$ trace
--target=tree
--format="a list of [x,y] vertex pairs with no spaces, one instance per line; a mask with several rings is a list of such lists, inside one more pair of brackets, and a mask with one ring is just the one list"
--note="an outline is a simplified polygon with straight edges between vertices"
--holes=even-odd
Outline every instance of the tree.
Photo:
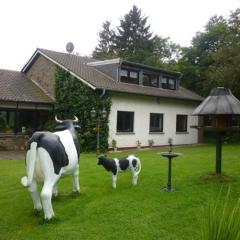
[[102,25],[102,29],[99,33],[99,41],[98,45],[95,49],[93,53],[93,57],[96,59],[104,60],[104,59],[116,57],[115,56],[114,48],[115,44],[115,39],[116,35],[114,30],[112,29],[111,28],[111,22],[109,21],[105,21]]
[[116,31],[111,28],[111,23],[107,21],[103,23],[102,29],[99,33],[99,42],[93,53],[93,57],[97,59],[122,58],[134,62],[141,63],[158,67],[169,67],[175,69],[177,60],[181,53],[180,46],[175,44],[168,38],[164,38],[157,35],[153,37],[150,31],[150,25],[147,23],[148,17],[142,15],[141,10],[134,5],[130,11],[120,20],[120,25],[116,27]]
[[214,55],[221,49],[223,45],[226,40],[226,35],[228,31],[227,21],[221,16],[213,16],[209,21],[205,27],[205,32],[198,32],[192,41],[192,46],[188,48],[183,48],[182,57],[179,61],[178,65],[179,69],[183,74],[183,80],[182,82],[184,86],[193,90],[203,96],[207,96],[212,88],[217,85],[209,80],[209,69],[215,62]]
[[117,27],[116,44],[116,49],[118,56],[123,58],[132,60],[136,59],[139,62],[143,62],[143,57],[149,54],[153,49],[153,45],[151,39],[152,34],[150,31],[150,25],[147,24],[148,17],[142,16],[141,10],[134,5],[130,12],[123,17],[120,21],[120,26]]
[[207,76],[211,85],[216,85],[225,87],[230,88],[235,96],[240,99],[240,67],[239,69],[240,63],[240,9],[235,10],[237,11],[232,12],[229,18],[227,23],[228,27],[220,48],[212,54],[212,58],[214,62],[209,67],[207,74]]

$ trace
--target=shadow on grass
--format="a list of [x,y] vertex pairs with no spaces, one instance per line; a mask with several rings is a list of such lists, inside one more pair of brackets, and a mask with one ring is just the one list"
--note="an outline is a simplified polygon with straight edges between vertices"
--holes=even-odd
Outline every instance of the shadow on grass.
[[207,173],[201,176],[200,178],[204,180],[218,182],[233,182],[237,181],[237,178],[235,177],[224,174],[217,174],[214,172],[210,172],[208,173]]

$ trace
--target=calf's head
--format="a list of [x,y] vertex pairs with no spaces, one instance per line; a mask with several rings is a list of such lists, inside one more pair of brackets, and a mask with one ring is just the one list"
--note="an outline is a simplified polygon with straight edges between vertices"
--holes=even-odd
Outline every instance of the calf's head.
[[105,164],[103,163],[107,161],[107,160],[106,156],[100,156],[98,159],[98,165],[102,165]]

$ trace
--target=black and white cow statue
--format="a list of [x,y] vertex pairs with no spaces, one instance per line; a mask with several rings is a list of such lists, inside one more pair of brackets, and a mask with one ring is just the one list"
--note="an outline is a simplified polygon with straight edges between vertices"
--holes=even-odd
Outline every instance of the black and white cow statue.
[[132,184],[135,185],[136,185],[138,180],[138,176],[141,170],[141,164],[140,159],[136,157],[133,155],[129,155],[128,157],[120,159],[115,158],[112,160],[109,159],[105,156],[100,156],[99,158],[98,165],[102,165],[107,171],[111,171],[112,173],[112,187],[116,189],[117,175],[119,172],[123,172],[127,170],[131,170],[132,174]]
[[[32,136],[28,143],[26,157],[26,162],[27,176],[22,177],[21,182],[24,187],[28,187],[30,193],[34,204],[34,209],[41,210],[43,207],[44,214],[44,218],[49,220],[54,217],[54,213],[51,201],[52,195],[56,196],[58,192],[57,187],[57,183],[61,176],[72,175],[73,179],[73,190],[76,192],[80,192],[79,179],[79,161],[80,149],[75,128],[80,126],[76,125],[78,121],[77,117],[73,120],[58,120],[56,116],[55,119],[59,124],[56,128],[56,132],[35,132]],[[37,190],[37,182],[43,182],[43,186],[40,196]]]

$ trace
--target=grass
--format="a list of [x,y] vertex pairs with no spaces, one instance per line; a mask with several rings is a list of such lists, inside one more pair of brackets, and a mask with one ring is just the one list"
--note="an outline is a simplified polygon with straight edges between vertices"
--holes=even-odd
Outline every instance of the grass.
[[205,209],[208,208],[210,199],[218,199],[219,204],[224,208],[224,199],[231,185],[230,199],[229,203],[234,205],[240,195],[240,145],[223,145],[223,164],[222,168],[227,178],[214,178],[210,172],[215,170],[215,149],[214,145],[173,148],[175,152],[180,152],[184,155],[173,160],[172,173],[172,180],[175,192],[162,192],[161,188],[167,184],[168,161],[157,153],[168,150],[166,148],[118,153],[109,154],[110,157],[122,157],[132,153],[140,157],[142,164],[142,170],[139,177],[139,184],[135,187],[131,186],[131,172],[120,174],[117,183],[117,189],[111,189],[111,175],[98,165],[95,154],[82,154],[80,166],[80,181],[81,191],[80,195],[72,194],[72,177],[61,179],[59,186],[59,196],[53,200],[53,207],[57,218],[49,223],[43,222],[43,214],[34,212],[30,196],[27,191],[20,184],[20,179],[25,173],[24,161],[4,160],[0,161],[0,239],[85,239],[105,240],[112,239],[138,239],[150,240],[159,239],[168,240],[172,239],[176,240],[201,239],[201,226],[203,221]]
[[[234,205],[230,204],[230,186],[225,198],[223,206],[221,201],[219,201],[219,197],[215,199],[210,200],[208,208],[206,212],[206,217],[203,218],[203,240],[239,240],[240,238],[240,198]],[[219,196],[222,194],[220,190]]]

